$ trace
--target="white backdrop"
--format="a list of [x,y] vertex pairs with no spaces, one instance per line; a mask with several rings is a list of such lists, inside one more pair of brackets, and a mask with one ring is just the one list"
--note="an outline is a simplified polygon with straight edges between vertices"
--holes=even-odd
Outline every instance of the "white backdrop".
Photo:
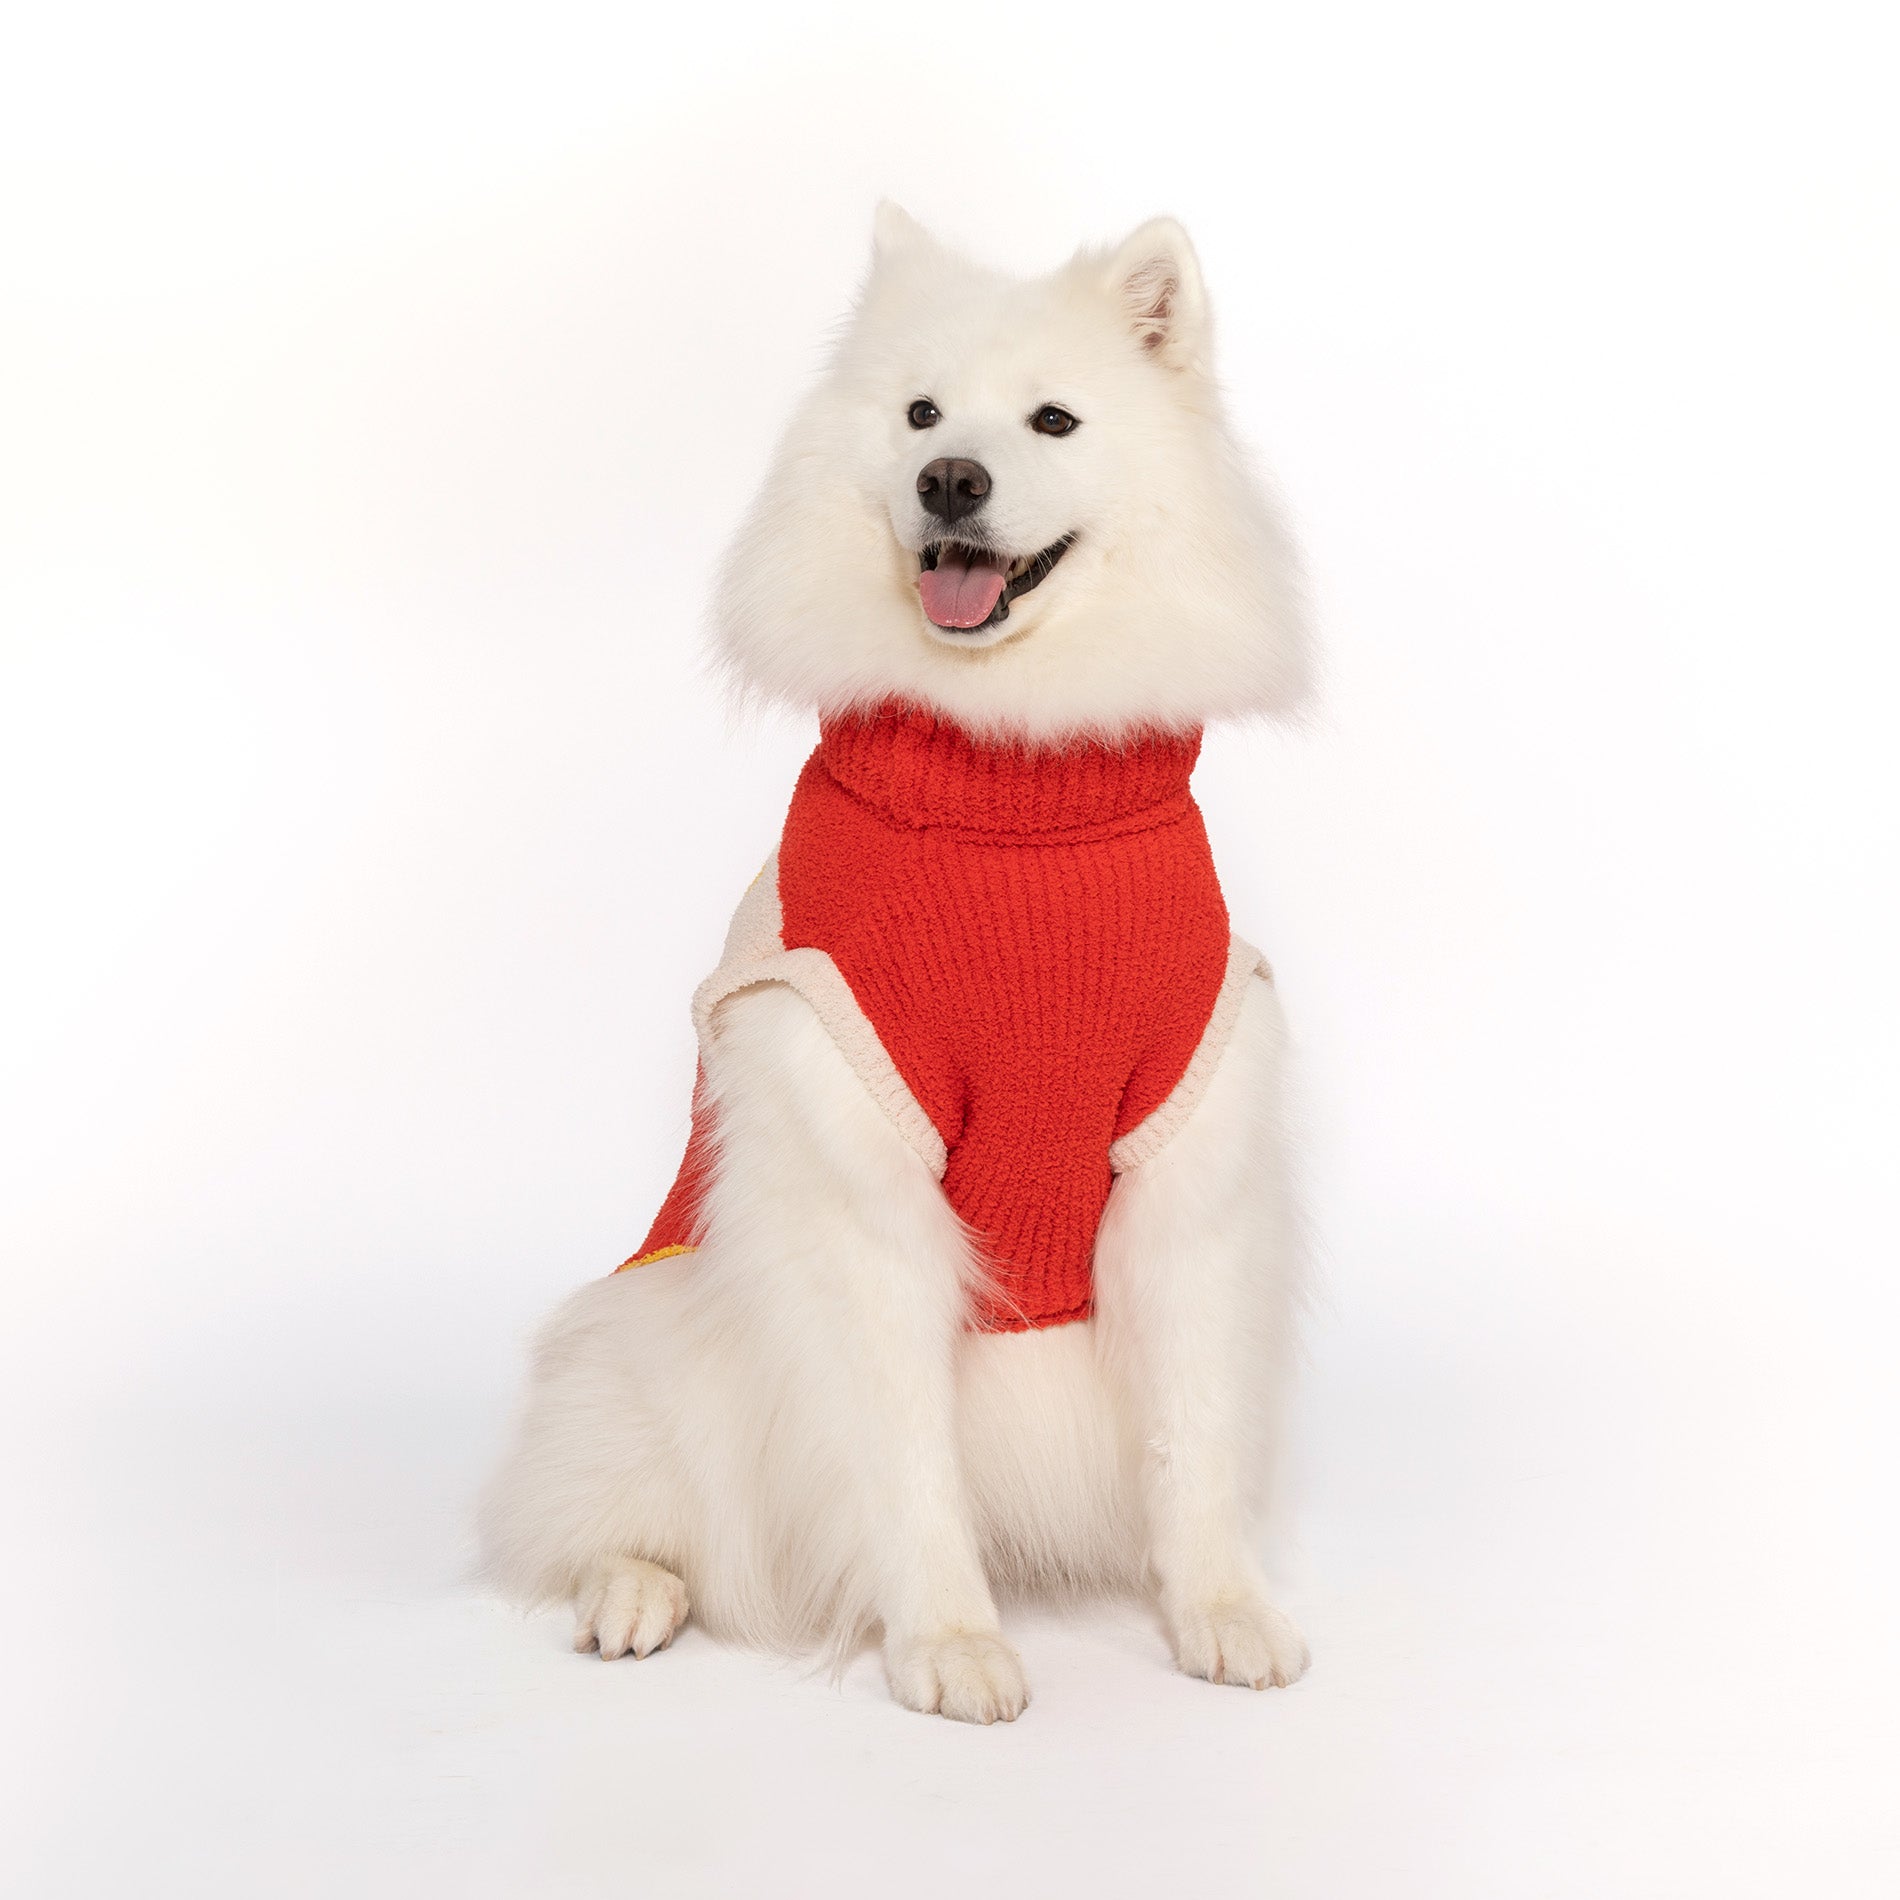
[[[0,1253],[12,1644],[16,1893],[951,1891],[1518,1895],[1893,1892],[1896,1288],[1895,707],[1900,165],[1874,8],[997,8],[933,15],[880,6],[41,8],[0,49]],[[1168,209],[1201,246],[1236,413],[1288,493],[1312,562],[1328,679],[1308,725],[1213,735],[1197,783],[1238,925],[1270,951],[1303,1048],[1312,1205],[1324,1255],[1285,1585],[1318,1657],[1297,1691],[1249,1698],[1184,1682],[1139,1610],[1015,1618],[1038,1700],[1009,1733],[958,1732],[891,1709],[868,1658],[838,1688],[688,1635],[661,1661],[608,1668],[566,1657],[559,1619],[513,1620],[464,1583],[466,1500],[496,1442],[531,1322],[639,1238],[679,1153],[692,1060],[685,1001],[778,826],[807,726],[727,718],[697,651],[710,567],[864,263],[872,203],[886,192],[986,259],[1033,269]]]

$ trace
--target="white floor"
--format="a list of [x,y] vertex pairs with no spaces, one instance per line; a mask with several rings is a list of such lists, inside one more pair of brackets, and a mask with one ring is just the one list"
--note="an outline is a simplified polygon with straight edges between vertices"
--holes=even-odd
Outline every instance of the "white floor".
[[836,1685],[793,1666],[719,1648],[691,1628],[661,1657],[608,1665],[571,1655],[559,1617],[519,1618],[461,1579],[466,1502],[495,1433],[502,1390],[423,1408],[148,1407],[62,1429],[13,1430],[9,1706],[20,1759],[7,1767],[6,1893],[89,1895],[1077,1894],[1870,1896],[1900,1892],[1900,1767],[1876,1574],[1890,1531],[1859,1517],[1848,1396],[1663,1310],[1625,1337],[1575,1305],[1483,1329],[1454,1309],[1367,1312],[1339,1299],[1319,1319],[1305,1411],[1301,1527],[1287,1588],[1317,1656],[1298,1688],[1258,1695],[1191,1682],[1172,1671],[1158,1629],[1136,1607],[1013,1615],[1035,1698],[1014,1727],[971,1730],[897,1710],[868,1655]]

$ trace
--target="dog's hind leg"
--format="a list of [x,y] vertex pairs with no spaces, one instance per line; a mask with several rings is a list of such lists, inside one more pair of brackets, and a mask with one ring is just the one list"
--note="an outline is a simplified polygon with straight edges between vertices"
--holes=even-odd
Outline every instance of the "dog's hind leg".
[[1104,1217],[1096,1254],[1097,1320],[1104,1353],[1147,1455],[1143,1477],[1149,1559],[1160,1589],[1160,1606],[1182,1668],[1210,1680],[1261,1687],[1294,1681],[1307,1665],[1306,1645],[1290,1621],[1270,1604],[1247,1530],[1290,1366],[1296,1288],[1295,1249],[1282,1165],[1279,1094],[1285,1026],[1270,982],[1250,980],[1235,1029],[1204,1094],[1168,1145],[1117,1180]]
[[596,1649],[603,1660],[613,1660],[630,1652],[639,1660],[668,1645],[685,1619],[689,1605],[683,1581],[668,1570],[641,1559],[622,1557],[598,1564],[575,1599],[576,1625],[573,1646],[578,1653]]
[[690,1293],[677,1260],[634,1273],[592,1281],[570,1298],[541,1331],[511,1444],[483,1497],[480,1534],[486,1572],[512,1596],[529,1603],[564,1599],[576,1610],[576,1649],[642,1656],[670,1641],[686,1611],[686,1591],[672,1570],[700,1557],[705,1541],[682,1449],[690,1443],[679,1362],[690,1331]]

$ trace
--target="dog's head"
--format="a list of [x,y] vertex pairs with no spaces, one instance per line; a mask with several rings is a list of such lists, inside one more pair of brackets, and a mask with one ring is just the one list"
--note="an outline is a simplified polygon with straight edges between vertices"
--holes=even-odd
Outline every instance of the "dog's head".
[[748,689],[830,713],[895,697],[929,706],[977,731],[1040,740],[1195,725],[1213,717],[1282,708],[1298,697],[1305,676],[1297,572],[1286,533],[1228,434],[1211,374],[1209,317],[1197,261],[1184,231],[1170,219],[1148,222],[1111,253],[1083,252],[1049,277],[1018,281],[978,267],[942,247],[895,205],[879,209],[871,275],[828,370],[788,426],[758,499],[725,560],[715,615],[722,655]]

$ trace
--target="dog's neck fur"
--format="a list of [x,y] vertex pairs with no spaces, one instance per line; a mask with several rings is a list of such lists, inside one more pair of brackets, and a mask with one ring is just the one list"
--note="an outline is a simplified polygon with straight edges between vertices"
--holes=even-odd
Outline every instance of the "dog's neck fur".
[[1173,815],[1188,795],[1189,780],[1200,750],[1201,732],[1135,734],[1119,745],[1077,741],[1061,747],[1028,748],[1019,742],[982,739],[934,712],[893,702],[868,712],[828,718],[821,725],[820,756],[832,779],[888,821],[910,828],[946,827],[1025,838],[1112,829]]

